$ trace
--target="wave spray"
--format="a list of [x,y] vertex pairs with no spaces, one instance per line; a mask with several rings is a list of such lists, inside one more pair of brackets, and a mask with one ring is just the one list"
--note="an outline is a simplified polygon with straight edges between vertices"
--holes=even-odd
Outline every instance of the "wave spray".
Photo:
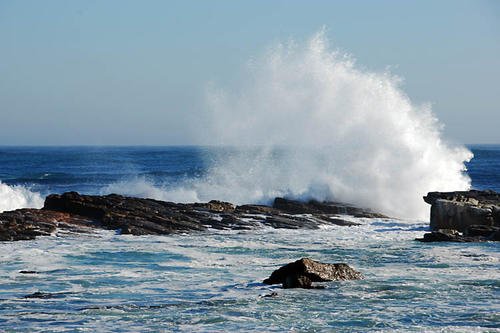
[[358,69],[352,58],[330,50],[323,33],[318,33],[304,45],[278,45],[262,58],[251,63],[248,78],[229,91],[212,88],[209,94],[210,111],[208,120],[209,128],[202,140],[215,144],[253,148],[223,155],[214,162],[207,178],[194,186],[201,200],[216,198],[239,202],[266,201],[279,195],[297,198],[344,201],[368,207],[400,217],[413,218],[425,218],[429,211],[421,197],[430,191],[466,190],[470,188],[470,179],[464,172],[464,162],[472,159],[472,153],[464,147],[450,146],[441,139],[440,126],[429,105],[415,106],[400,88],[400,79],[388,73],[375,73]]
[[277,196],[306,200],[310,199],[346,202],[373,209],[392,216],[415,219],[427,219],[429,209],[421,197],[430,191],[466,190],[470,188],[470,179],[465,173],[464,162],[472,159],[472,153],[464,147],[450,145],[442,140],[439,123],[428,105],[414,105],[400,87],[401,79],[389,73],[376,73],[358,69],[351,57],[329,50],[324,34],[320,32],[303,45],[293,43],[278,45],[262,57],[249,63],[248,75],[227,90],[210,87],[208,95],[208,112],[203,115],[203,127],[196,131],[200,142],[224,147],[211,149],[207,156],[208,172],[203,177],[189,180],[180,186],[160,188],[143,179],[112,185],[104,190],[135,195],[182,202],[218,199],[238,203],[268,203]]
[[22,208],[40,208],[43,206],[44,200],[41,195],[37,192],[32,191],[28,188],[20,185],[12,186],[5,184],[0,181],[0,212],[12,210]]

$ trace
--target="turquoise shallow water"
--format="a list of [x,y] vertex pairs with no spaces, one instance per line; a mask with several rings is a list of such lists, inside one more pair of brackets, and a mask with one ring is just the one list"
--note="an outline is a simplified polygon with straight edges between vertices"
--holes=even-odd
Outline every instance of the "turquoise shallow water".
[[[496,243],[466,244],[424,244],[412,240],[422,235],[427,224],[392,220],[358,219],[364,225],[353,227],[335,227],[312,231],[282,230],[267,229],[241,232],[215,232],[207,234],[148,237],[120,236],[111,232],[62,238],[53,236],[25,242],[0,243],[0,327],[5,331],[72,332],[93,331],[131,332],[144,331],[184,331],[195,332],[240,331],[361,332],[372,331],[487,332],[500,331],[500,283],[499,279],[500,249]],[[280,265],[306,256],[327,262],[346,262],[365,274],[365,280],[327,283],[324,290],[286,290],[261,284],[262,280]],[[51,299],[24,299],[25,295],[37,292],[54,293]],[[19,270],[36,270],[39,274],[20,274]],[[274,291],[278,292],[276,297],[261,297]]]

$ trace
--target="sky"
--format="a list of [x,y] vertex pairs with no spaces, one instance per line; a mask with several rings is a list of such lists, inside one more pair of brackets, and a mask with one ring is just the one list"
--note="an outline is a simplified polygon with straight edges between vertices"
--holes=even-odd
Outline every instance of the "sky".
[[444,126],[443,132],[446,139],[459,143],[500,143],[500,1],[358,1],[274,1],[264,0],[242,1],[227,0],[199,1],[112,1],[0,0],[0,145],[179,145],[200,144],[192,134],[192,124],[207,107],[204,96],[207,84],[215,82],[221,86],[230,86],[241,79],[241,70],[248,61],[276,43],[289,40],[305,41],[322,28],[335,48],[353,55],[358,65],[368,70],[380,72],[387,69],[404,79],[403,88],[414,103],[431,103],[434,112]]

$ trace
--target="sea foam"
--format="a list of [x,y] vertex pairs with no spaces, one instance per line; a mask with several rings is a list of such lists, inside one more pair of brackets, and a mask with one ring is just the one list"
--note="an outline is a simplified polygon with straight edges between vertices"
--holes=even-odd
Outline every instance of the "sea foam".
[[12,210],[22,208],[40,208],[44,205],[44,200],[41,195],[37,192],[32,192],[29,188],[22,186],[17,185],[15,186],[10,186],[1,182],[0,183],[0,212]]

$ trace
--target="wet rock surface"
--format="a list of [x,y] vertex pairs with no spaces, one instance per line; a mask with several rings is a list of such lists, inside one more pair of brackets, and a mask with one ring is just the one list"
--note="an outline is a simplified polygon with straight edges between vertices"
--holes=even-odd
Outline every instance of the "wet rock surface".
[[282,284],[283,288],[318,288],[312,285],[313,282],[326,282],[331,281],[354,280],[362,279],[363,275],[346,264],[344,263],[336,263],[332,264],[315,261],[309,258],[303,258],[288,264],[274,271],[271,276],[263,281],[264,284]]
[[33,239],[39,236],[45,236],[53,234],[59,228],[74,232],[88,232],[88,229],[94,227],[94,222],[84,217],[74,215],[67,213],[47,210],[31,209],[20,209],[18,210],[0,213],[0,241],[27,240]]
[[341,215],[349,215],[359,217],[386,218],[383,214],[341,203],[321,203],[316,201],[302,202],[280,198],[276,198],[272,206],[256,205],[248,205],[236,206],[230,203],[218,201],[185,204],[130,197],[113,194],[102,196],[82,195],[75,192],[68,192],[63,194],[54,194],[47,196],[43,209],[22,209],[0,213],[0,241],[29,240],[41,236],[68,233],[87,233],[97,229],[116,230],[122,234],[143,235],[159,235],[176,233],[201,232],[209,229],[226,230],[247,230],[266,226],[276,228],[299,229],[316,229],[323,225],[336,225],[351,226],[357,224],[343,219]]

